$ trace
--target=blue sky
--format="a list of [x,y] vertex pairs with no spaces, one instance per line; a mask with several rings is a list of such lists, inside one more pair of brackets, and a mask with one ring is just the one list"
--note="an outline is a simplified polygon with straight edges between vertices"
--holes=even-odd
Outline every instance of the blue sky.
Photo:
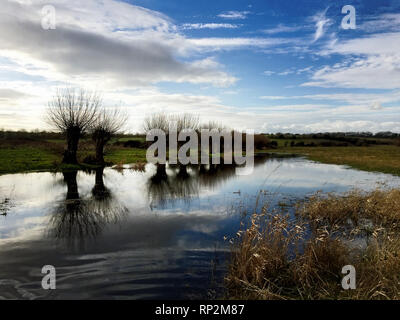
[[[214,120],[234,128],[270,132],[369,131],[400,131],[400,2],[392,0],[324,1],[309,0],[229,1],[143,0],[139,1],[95,0],[59,0],[49,1],[7,0],[0,12],[0,127],[8,129],[30,129],[46,127],[43,119],[46,103],[58,87],[69,86],[83,87],[101,92],[107,105],[122,105],[130,113],[129,132],[139,132],[144,116],[154,112],[198,114],[203,121]],[[344,16],[342,7],[350,4],[356,9],[356,29],[343,29],[341,23]],[[55,29],[45,30],[41,25],[46,14],[42,9],[47,4],[55,8]]]

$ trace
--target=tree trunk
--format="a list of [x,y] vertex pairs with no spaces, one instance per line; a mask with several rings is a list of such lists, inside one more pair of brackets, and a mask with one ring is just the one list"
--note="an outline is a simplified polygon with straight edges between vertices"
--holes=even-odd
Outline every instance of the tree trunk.
[[177,175],[178,177],[183,178],[188,178],[189,176],[188,172],[187,171],[187,165],[179,165],[179,171]]
[[103,167],[101,168],[96,169],[95,180],[95,185],[92,191],[94,193],[92,194],[97,194],[105,192],[106,188],[104,184],[103,177],[103,173],[104,169]]
[[77,152],[80,135],[80,132],[79,128],[72,128],[67,130],[67,150],[64,151],[63,163],[70,164],[77,164]]
[[96,169],[95,180],[95,185],[93,189],[92,188],[92,193],[96,200],[100,201],[111,197],[111,195],[110,191],[106,187],[104,183],[103,176],[104,166],[100,168]]
[[77,171],[74,171],[70,172],[63,172],[64,181],[66,182],[67,186],[67,193],[66,200],[74,200],[79,199],[78,187],[77,182]]
[[166,165],[164,164],[157,164],[157,170],[156,175],[159,177],[165,177],[167,176],[166,171]]
[[99,164],[103,164],[105,163],[104,158],[104,152],[105,141],[102,139],[97,139],[96,142],[96,162]]

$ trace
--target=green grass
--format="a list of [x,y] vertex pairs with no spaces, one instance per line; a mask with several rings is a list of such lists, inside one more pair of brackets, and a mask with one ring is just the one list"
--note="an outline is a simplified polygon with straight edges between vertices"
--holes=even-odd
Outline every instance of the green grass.
[[123,142],[130,141],[139,141],[144,142],[146,141],[145,136],[135,136],[133,137],[116,138],[115,137],[115,141]]
[[106,152],[105,157],[104,156],[106,162],[111,162],[115,164],[125,164],[143,162],[147,162],[146,157],[146,149],[128,148],[122,148],[118,149],[114,149],[109,151],[111,152]]
[[295,143],[298,143],[303,142],[307,144],[309,144],[313,142],[317,144],[320,143],[325,142],[329,142],[329,140],[323,139],[271,139],[271,141],[276,141],[278,145],[278,147],[285,147],[285,142],[289,148],[292,141]]
[[[0,146],[0,174],[17,173],[35,171],[58,171],[95,168],[96,166],[81,163],[83,158],[89,154],[94,154],[94,150],[90,149],[86,147],[78,152],[79,165],[70,165],[62,164],[62,152],[60,148],[53,150],[47,144],[42,145],[34,145]],[[110,147],[106,152],[105,157],[105,161],[112,164],[146,162],[146,149],[124,148]],[[51,143],[59,144],[59,141],[57,141]]]
[[59,157],[50,151],[35,147],[25,146],[19,146],[14,148],[0,148],[0,174],[21,172],[32,171],[41,171],[50,169],[56,167],[60,157]]
[[[383,145],[363,147],[284,147],[281,140],[277,149],[265,150],[272,153],[279,154],[290,154],[303,155],[312,160],[330,164],[347,165],[354,168],[366,171],[372,171],[392,174],[400,176],[400,147],[393,145]],[[0,174],[33,171],[46,171],[62,170],[70,168],[71,166],[61,165],[62,151],[64,147],[65,141],[61,140],[46,140],[48,141],[22,144],[17,144],[9,143],[0,145]],[[118,146],[107,146],[105,154],[105,160],[110,163],[119,164],[146,162],[146,149],[126,148]],[[90,139],[82,139],[78,156],[80,163],[88,154],[94,154],[94,150],[93,145]],[[90,168],[94,166],[82,165],[72,167],[75,168]],[[130,140],[133,138],[121,138]]]
[[274,152],[303,155],[311,160],[329,164],[346,165],[361,170],[373,172],[379,172],[397,175],[400,175],[400,147],[392,145],[384,145],[380,146],[358,147],[286,147],[275,149]]

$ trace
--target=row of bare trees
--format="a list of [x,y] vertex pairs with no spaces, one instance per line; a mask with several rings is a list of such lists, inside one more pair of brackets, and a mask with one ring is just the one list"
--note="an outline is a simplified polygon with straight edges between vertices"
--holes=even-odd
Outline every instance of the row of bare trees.
[[225,126],[220,123],[214,121],[210,121],[206,123],[201,123],[199,116],[188,113],[184,113],[179,115],[160,113],[155,113],[145,118],[142,127],[143,131],[146,133],[153,129],[157,129],[161,130],[166,134],[167,139],[171,129],[179,133],[185,130],[190,130],[199,131],[203,129],[223,131],[224,130],[229,130],[229,128]]
[[115,134],[122,130],[127,120],[127,115],[122,112],[120,108],[107,109],[103,105],[102,99],[99,94],[81,89],[63,89],[58,91],[48,105],[46,117],[47,123],[57,130],[65,135],[67,140],[67,146],[63,156],[63,163],[72,164],[77,164],[77,153],[79,141],[82,136],[86,134],[90,134],[95,145],[96,155],[96,163],[104,165],[104,147]]
[[[173,130],[178,133],[185,130],[193,130],[197,132],[201,131],[202,129],[209,130],[216,130],[221,133],[224,132],[230,132],[233,136],[234,130],[216,121],[211,121],[203,123],[200,120],[199,116],[187,113],[180,115],[168,115],[164,113],[156,113],[145,118],[142,129],[143,129],[145,133],[153,129],[161,129],[166,135],[166,141],[168,146],[170,131]],[[255,148],[260,150],[272,147],[275,145],[263,134],[254,134],[254,144]],[[245,148],[245,137],[243,134],[242,139]],[[185,142],[178,142],[178,145],[181,145]],[[221,149],[223,149],[223,145],[221,145]],[[211,137],[210,142],[211,144]]]

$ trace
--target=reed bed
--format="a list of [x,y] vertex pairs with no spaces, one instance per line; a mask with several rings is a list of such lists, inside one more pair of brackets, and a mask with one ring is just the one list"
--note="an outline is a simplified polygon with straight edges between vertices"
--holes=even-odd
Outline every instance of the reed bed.
[[[243,223],[235,238],[231,239],[232,250],[228,273],[225,280],[227,299],[257,299],[276,300],[299,299],[400,299],[400,189],[378,189],[367,193],[355,190],[341,195],[317,193],[309,199],[296,205],[293,212],[288,208],[273,209],[264,204],[261,211],[253,214],[248,221]],[[341,284],[342,278],[346,275],[341,273],[344,265],[353,265],[356,271],[356,289],[344,290]]]

